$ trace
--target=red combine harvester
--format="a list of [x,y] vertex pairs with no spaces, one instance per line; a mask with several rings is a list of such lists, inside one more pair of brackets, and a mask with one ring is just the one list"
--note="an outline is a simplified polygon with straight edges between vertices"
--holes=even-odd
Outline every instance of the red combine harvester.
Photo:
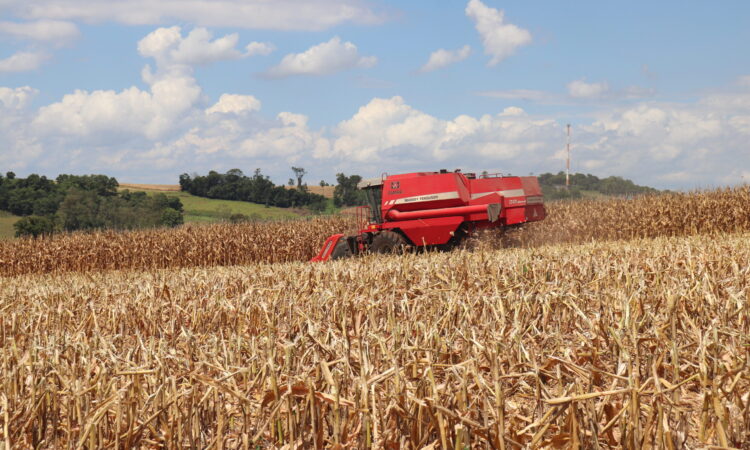
[[543,220],[546,214],[541,188],[536,177],[485,175],[478,177],[472,173],[450,172],[443,170],[439,172],[423,172],[385,176],[379,178],[363,180],[357,187],[366,191],[369,206],[357,207],[359,233],[355,235],[336,234],[326,240],[320,252],[310,261],[328,261],[367,252],[383,253],[398,252],[410,247],[433,247],[441,249],[450,249],[479,229],[517,226],[527,222]]

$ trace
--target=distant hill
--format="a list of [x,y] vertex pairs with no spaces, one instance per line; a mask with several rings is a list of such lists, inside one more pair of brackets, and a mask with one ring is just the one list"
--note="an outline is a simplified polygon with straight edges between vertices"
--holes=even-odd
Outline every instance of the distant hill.
[[546,173],[537,176],[546,200],[573,199],[586,197],[638,195],[656,193],[661,191],[651,187],[638,185],[630,180],[617,176],[612,176],[604,178],[600,178],[594,175],[577,173],[570,175],[570,187],[566,190],[565,183],[565,173],[561,171],[556,174]]

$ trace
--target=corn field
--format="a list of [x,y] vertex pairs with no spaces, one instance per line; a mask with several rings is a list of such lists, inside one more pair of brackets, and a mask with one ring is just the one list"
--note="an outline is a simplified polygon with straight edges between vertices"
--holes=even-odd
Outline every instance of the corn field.
[[750,233],[740,233],[510,249],[363,257],[324,264],[260,264],[232,267],[29,275],[0,279],[0,446],[7,448],[129,448],[133,447],[246,448],[681,448],[749,448],[750,434]]
[[76,234],[0,244],[0,448],[405,448],[739,448],[750,449],[750,188],[740,188],[620,200],[550,203],[547,219],[506,236],[515,248],[496,249],[501,240],[492,234],[452,253],[424,253],[395,256],[374,255],[323,264],[306,264],[328,234],[355,230],[351,216],[265,224],[219,225],[121,233]]
[[631,199],[613,199],[557,202],[548,206],[548,217],[543,221],[530,224],[524,228],[519,239],[524,246],[534,246],[547,243],[578,243],[605,240],[616,240],[733,232],[750,230],[750,185],[740,187],[685,193],[671,193],[638,197]]
[[14,241],[0,241],[0,276],[11,276],[28,273],[47,273],[54,272],[135,269],[150,269],[180,267],[203,267],[237,265],[255,262],[272,263],[308,260],[317,253],[325,238],[332,234],[356,228],[352,216],[334,216],[309,220],[273,222],[251,222],[240,224],[187,225],[174,229],[155,229],[123,232],[107,231],[88,233],[75,233],[40,239],[22,239]]
[[[219,224],[208,226],[187,225],[179,228],[121,232],[76,233],[44,239],[28,239],[0,242],[0,276],[12,276],[21,274],[77,271],[225,266],[247,264],[255,262],[276,263],[308,260],[317,253],[327,237],[334,233],[357,232],[353,216],[334,216],[310,220],[269,223]],[[579,243],[603,240],[625,240],[635,238],[733,232],[750,230],[750,186],[702,192],[678,193],[639,197],[630,200],[620,199],[593,201],[559,202],[547,205],[548,216],[544,221],[530,224],[513,237],[514,245],[527,247],[558,243]]]

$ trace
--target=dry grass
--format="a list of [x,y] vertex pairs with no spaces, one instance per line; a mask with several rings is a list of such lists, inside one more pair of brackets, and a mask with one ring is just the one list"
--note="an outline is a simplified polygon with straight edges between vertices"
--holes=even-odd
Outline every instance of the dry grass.
[[[327,198],[333,198],[335,189],[335,186],[331,185],[327,186],[313,185],[308,185],[307,188],[308,191],[315,194],[322,195]],[[285,188],[290,189],[297,189],[296,185],[292,186],[284,185]]]
[[157,184],[144,184],[124,183],[120,183],[119,186],[120,188],[125,189],[145,190],[164,191],[170,191],[174,192],[181,191],[181,185]]
[[[232,225],[224,224],[207,227],[187,226],[173,230],[154,230],[123,233],[109,232],[57,236],[50,239],[0,242],[0,275],[8,276],[29,273],[123,269],[149,269],[175,267],[221,266],[262,262],[272,263],[308,260],[317,253],[325,238],[334,233],[356,231],[352,217],[334,217],[305,221]],[[560,202],[548,205],[548,218],[542,222],[531,224],[515,235],[516,245],[529,247],[558,243],[579,243],[603,240],[623,240],[646,237],[671,236],[733,232],[750,230],[750,186],[686,194],[672,194],[623,200]],[[485,244],[502,241],[490,237]]]
[[746,447],[750,437],[750,308],[750,234],[735,234],[549,246],[539,248],[362,258],[325,264],[252,265],[245,267],[22,276],[0,280],[0,442],[9,447],[83,448],[178,447],[205,448],[348,448],[519,448],[523,447],[588,448],[648,448]]

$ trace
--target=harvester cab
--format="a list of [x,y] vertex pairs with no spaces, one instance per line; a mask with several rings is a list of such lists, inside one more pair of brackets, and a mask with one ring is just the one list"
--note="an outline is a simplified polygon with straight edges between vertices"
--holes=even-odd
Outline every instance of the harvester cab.
[[357,187],[365,191],[368,205],[357,208],[359,233],[352,235],[337,234],[328,238],[320,251],[311,261],[323,261],[351,256],[367,252],[383,253],[400,252],[411,247],[433,247],[448,250],[479,229],[509,227],[529,222],[543,220],[546,216],[541,189],[535,177],[503,176],[499,174],[477,176],[473,173],[451,172],[442,170],[438,172],[422,172],[385,176],[361,181]]

